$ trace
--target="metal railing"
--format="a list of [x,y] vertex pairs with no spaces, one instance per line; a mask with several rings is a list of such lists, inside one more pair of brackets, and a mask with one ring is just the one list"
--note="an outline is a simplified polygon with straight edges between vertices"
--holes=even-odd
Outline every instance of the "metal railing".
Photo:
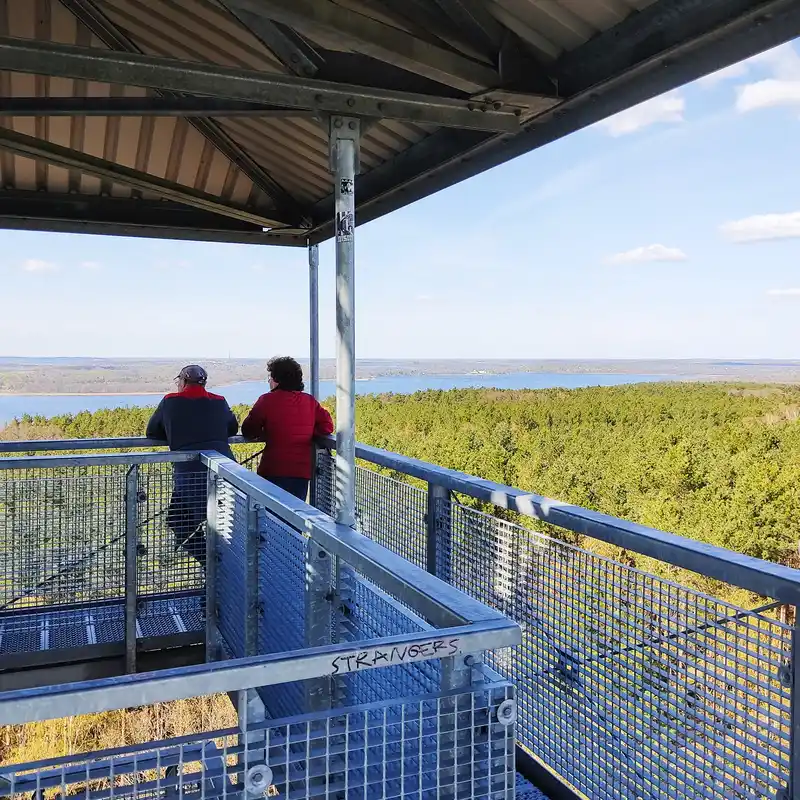
[[[520,643],[520,628],[500,614],[264,481],[247,469],[216,454],[155,454],[0,458],[0,478],[5,504],[28,491],[28,483],[45,486],[27,513],[8,526],[5,505],[0,508],[3,534],[39,536],[40,549],[47,550],[53,521],[70,533],[82,530],[87,508],[106,507],[89,543],[78,541],[76,549],[102,546],[119,538],[119,522],[105,527],[121,512],[126,531],[154,490],[141,488],[147,470],[171,471],[171,463],[202,468],[207,517],[202,588],[208,658],[218,663],[0,694],[0,725],[11,725],[227,693],[238,696],[239,721],[235,729],[205,730],[178,739],[0,767],[0,796],[52,792],[93,797],[260,796],[266,792],[289,797],[514,797],[514,689],[483,663],[484,653]],[[73,576],[67,588],[53,598],[34,598],[38,615],[52,619],[53,614],[96,608],[109,600],[141,614],[142,589],[150,583],[132,579],[131,565],[143,552],[123,546],[114,550],[113,573],[126,561],[125,580],[105,584],[95,574],[87,584]],[[163,495],[158,519],[170,514],[178,482],[169,481],[171,499]],[[113,493],[99,494],[94,482],[98,474],[115,485]],[[131,632],[134,658],[142,620],[134,615]],[[71,493],[58,508],[50,501],[68,485]],[[198,561],[198,553],[178,549],[180,555]],[[61,534],[53,552],[60,552],[67,535]],[[169,586],[162,601],[171,602]]]
[[[489,665],[518,685],[519,698],[517,737],[524,752],[570,787],[593,799],[691,797],[718,800],[800,798],[800,643],[797,622],[800,588],[798,571],[360,444],[356,456],[372,468],[359,467],[357,479],[357,527],[373,540],[515,620],[523,630],[522,647],[487,657]],[[747,590],[760,598],[750,609],[698,589],[689,572],[711,578],[721,586]],[[333,461],[324,450],[319,455],[315,492],[317,507],[330,513],[334,499]],[[647,572],[594,546],[598,541],[648,558]],[[556,527],[581,535],[580,547],[551,534]],[[539,532],[518,524],[525,516],[554,527]],[[485,511],[463,504],[464,496],[484,503]],[[130,439],[107,446],[132,446]],[[57,443],[72,450],[77,443]]]
[[[137,652],[200,643],[204,626],[202,602],[204,583],[200,566],[182,549],[176,549],[168,527],[174,465],[192,459],[190,454],[152,454],[0,458],[0,668],[5,670],[125,655],[128,671],[135,671]],[[205,473],[198,473],[184,495],[205,493]]]
[[[526,752],[568,784],[594,800],[625,798],[770,798],[800,798],[800,702],[797,691],[800,663],[797,609],[800,599],[800,571],[760,560],[360,444],[356,457],[393,474],[358,467],[357,513],[359,530],[517,621],[523,629],[523,647],[491,658],[490,664],[519,688],[518,740]],[[756,608],[742,608],[682,583],[681,570],[693,572],[762,597]],[[461,496],[584,536],[580,547],[463,504]],[[328,512],[333,498],[334,464],[329,452],[319,453],[316,500]],[[591,550],[595,540],[650,558],[654,575]],[[793,625],[781,620],[777,609],[788,606]],[[391,476],[413,478],[417,486]]]

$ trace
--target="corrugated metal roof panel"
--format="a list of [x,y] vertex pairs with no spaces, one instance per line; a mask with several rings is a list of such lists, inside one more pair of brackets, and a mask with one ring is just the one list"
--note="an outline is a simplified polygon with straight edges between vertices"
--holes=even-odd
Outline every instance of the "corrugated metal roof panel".
[[[0,125],[17,132],[132,168],[144,173],[215,195],[233,203],[265,209],[275,206],[272,200],[249,179],[186,120],[173,117],[20,117],[0,117]],[[0,0],[0,35],[105,49],[103,43],[84,26],[58,0]],[[158,197],[106,180],[2,151],[0,155],[0,182],[3,188],[120,197]],[[3,71],[0,75],[0,94],[11,97],[145,97],[149,92],[143,88]],[[241,47],[248,60],[262,68],[276,68],[276,60],[267,56],[255,58],[247,47]],[[235,28],[236,24],[223,19],[221,27]]]
[[[696,0],[258,0],[0,0],[0,36],[138,53],[273,75],[298,71],[264,29],[277,31],[302,52],[311,68],[319,55],[319,80],[450,98],[521,104],[521,131],[512,135],[453,130],[387,119],[364,119],[361,147],[362,173],[355,190],[361,219],[372,217],[482,169],[646,98],[649,85],[654,93],[786,39],[800,29],[800,14],[794,0],[752,0],[751,6],[770,10],[749,20],[747,3],[706,6]],[[259,219],[288,219],[299,241],[309,228],[313,238],[330,232],[331,183],[326,127],[306,109],[296,115],[211,115],[207,120],[172,116],[0,116],[0,127],[32,138],[22,141],[0,131],[0,183],[7,192],[53,194],[64,208],[63,198],[82,196],[150,200],[165,196],[190,212],[168,212],[183,221],[195,211],[204,226],[218,214],[233,229],[260,232]],[[20,72],[0,72],[0,96],[15,98],[147,98],[159,94],[147,88]],[[35,142],[56,145],[153,178],[144,182],[75,158],[57,157]],[[629,69],[644,65],[630,86],[626,82]],[[219,202],[210,206],[190,192],[201,192]],[[716,50],[703,61],[698,43]],[[182,190],[170,195],[159,180]],[[254,13],[264,15],[250,31]],[[96,69],[85,77],[104,77]],[[0,209],[0,225],[9,213]]]

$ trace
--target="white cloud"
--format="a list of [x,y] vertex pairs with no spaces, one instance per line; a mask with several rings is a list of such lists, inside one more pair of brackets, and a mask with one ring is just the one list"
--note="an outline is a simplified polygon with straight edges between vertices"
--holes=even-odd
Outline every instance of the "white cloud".
[[665,246],[660,244],[652,244],[650,245],[636,248],[609,256],[605,259],[605,263],[612,264],[649,263],[656,262],[678,262],[688,260],[685,252],[678,248]]
[[610,135],[615,137],[633,133],[655,124],[664,123],[679,123],[684,121],[685,100],[678,91],[672,91],[625,110],[601,122],[600,125],[605,128]]
[[22,269],[27,272],[49,272],[58,270],[58,265],[52,262],[39,259],[26,259],[22,265]]
[[800,81],[791,81],[772,78],[747,84],[739,88],[736,105],[737,111],[744,113],[760,109],[784,106],[800,106]]
[[741,113],[745,113],[760,109],[782,106],[800,107],[800,55],[790,42],[725,68],[700,80],[699,84],[711,87],[730,79],[749,77],[750,80],[737,86],[736,110]]
[[416,301],[422,303],[427,303],[432,302],[434,298],[428,294],[422,294],[417,296]]
[[765,241],[800,237],[800,211],[788,213],[756,215],[738,220],[726,222],[720,226],[720,232],[729,240],[738,243]]
[[93,271],[99,270],[101,268],[101,264],[99,262],[91,261],[85,261],[80,264],[82,269]]
[[772,289],[767,291],[767,295],[771,296],[782,297],[792,296],[792,297],[796,296],[800,297],[800,287],[794,288]]

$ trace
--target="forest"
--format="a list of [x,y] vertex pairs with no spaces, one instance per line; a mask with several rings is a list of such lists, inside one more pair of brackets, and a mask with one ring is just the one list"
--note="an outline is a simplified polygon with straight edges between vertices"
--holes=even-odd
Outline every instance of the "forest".
[[[767,559],[797,567],[800,522],[800,386],[666,383],[571,390],[498,391],[476,390],[431,391],[410,395],[365,396],[358,399],[357,434],[362,442]],[[127,712],[117,712],[19,726],[6,726],[0,736],[0,764],[117,745],[134,737],[138,741],[208,729],[210,724],[233,724],[233,708],[224,695]],[[50,418],[25,417],[0,430],[0,440],[141,436],[152,409],[119,409]],[[759,604],[757,598],[724,596],[747,607]],[[695,577],[683,574],[670,577],[693,586]],[[696,585],[722,598],[721,587]],[[237,407],[240,420],[249,409]],[[639,564],[652,572],[658,566]],[[583,543],[597,550],[597,543]]]
[[[410,395],[365,396],[358,399],[357,436],[362,442],[627,519],[784,564],[797,565],[800,518],[800,386],[666,383],[566,390],[560,389],[514,391],[474,390],[429,391]],[[142,435],[151,410],[142,408],[113,410],[45,418],[24,417],[0,431],[0,438],[13,439]],[[240,419],[248,409],[236,407]]]

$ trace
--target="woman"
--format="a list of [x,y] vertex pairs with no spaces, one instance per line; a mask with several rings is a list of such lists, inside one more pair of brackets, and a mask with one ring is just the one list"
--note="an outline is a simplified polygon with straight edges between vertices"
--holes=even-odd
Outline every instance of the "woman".
[[300,499],[306,500],[312,469],[312,442],[314,437],[330,435],[334,429],[330,413],[320,405],[314,397],[304,392],[302,369],[297,361],[287,356],[271,359],[268,365],[270,392],[260,397],[242,424],[242,433],[247,439],[266,442],[266,447],[257,470],[259,475]]

